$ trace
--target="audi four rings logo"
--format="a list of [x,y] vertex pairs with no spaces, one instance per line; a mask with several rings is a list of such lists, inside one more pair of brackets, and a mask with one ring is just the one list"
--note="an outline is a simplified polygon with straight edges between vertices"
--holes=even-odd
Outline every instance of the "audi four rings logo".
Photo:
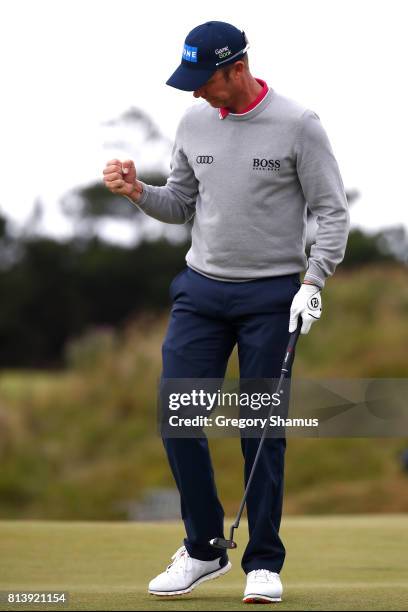
[[214,160],[214,157],[212,156],[201,155],[196,157],[196,162],[199,164],[212,164]]

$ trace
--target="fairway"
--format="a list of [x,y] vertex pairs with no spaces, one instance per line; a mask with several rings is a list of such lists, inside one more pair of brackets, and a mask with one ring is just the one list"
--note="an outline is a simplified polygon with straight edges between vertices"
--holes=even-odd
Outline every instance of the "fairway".
[[[162,601],[146,593],[148,581],[165,568],[174,552],[182,543],[183,532],[180,523],[135,523],[0,521],[0,591],[68,591],[69,603],[63,606],[1,604],[0,610],[34,609],[99,610],[243,610],[255,607],[242,604],[241,599],[245,581],[240,565],[240,557],[244,549],[247,529],[244,522],[237,533],[238,550],[230,553],[233,569],[227,576],[200,586],[188,596]],[[287,548],[287,558],[282,576],[284,587],[284,601],[273,605],[280,610],[407,610],[408,601],[408,517],[401,515],[359,515],[322,517],[288,517],[283,522],[281,531]]]

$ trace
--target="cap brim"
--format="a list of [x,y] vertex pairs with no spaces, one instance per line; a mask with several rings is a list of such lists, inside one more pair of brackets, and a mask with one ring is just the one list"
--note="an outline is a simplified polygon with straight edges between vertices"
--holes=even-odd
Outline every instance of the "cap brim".
[[217,69],[207,69],[187,68],[184,64],[180,64],[179,66],[167,81],[166,84],[183,91],[195,91],[201,87],[209,80],[216,70]]

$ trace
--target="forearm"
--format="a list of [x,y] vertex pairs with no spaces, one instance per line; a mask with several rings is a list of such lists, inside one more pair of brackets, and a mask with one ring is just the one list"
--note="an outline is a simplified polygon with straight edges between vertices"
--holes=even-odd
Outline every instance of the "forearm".
[[305,275],[305,279],[323,288],[326,279],[333,274],[337,266],[343,259],[346,247],[349,228],[349,215],[345,203],[338,202],[338,207],[329,212],[325,209],[319,211],[317,206],[314,211],[317,217],[318,228],[315,242],[311,247],[307,271]]
[[132,194],[128,198],[131,203],[135,205],[144,213],[162,222],[173,224],[183,224],[189,221],[193,216],[195,211],[194,202],[187,192],[183,191],[180,187],[176,189],[167,183],[166,186],[159,187],[150,185],[138,181]]

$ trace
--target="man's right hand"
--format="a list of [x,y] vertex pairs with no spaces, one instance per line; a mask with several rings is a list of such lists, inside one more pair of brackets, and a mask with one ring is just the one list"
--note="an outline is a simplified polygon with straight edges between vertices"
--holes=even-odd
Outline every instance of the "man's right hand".
[[143,186],[137,179],[136,169],[133,160],[127,160],[123,162],[116,159],[107,162],[105,169],[103,171],[105,186],[113,193],[126,196],[136,202],[140,199],[143,192]]

